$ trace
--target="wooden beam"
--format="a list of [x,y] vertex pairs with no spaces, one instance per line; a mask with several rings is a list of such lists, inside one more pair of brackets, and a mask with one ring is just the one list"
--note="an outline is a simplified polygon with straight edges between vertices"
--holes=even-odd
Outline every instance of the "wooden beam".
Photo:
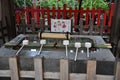
[[[20,77],[25,78],[34,78],[35,76],[35,72],[33,71],[20,71]],[[11,75],[11,74],[10,70],[0,70],[0,77],[10,77]]]
[[114,80],[114,76],[112,75],[96,75],[97,79],[98,80]]
[[35,57],[34,60],[34,64],[35,76],[35,80],[43,80],[43,69],[42,58],[39,57]]
[[10,77],[11,73],[10,75],[10,70],[0,70],[0,77]]
[[[44,78],[47,79],[60,79],[60,73],[58,72],[45,72],[44,74]],[[74,73],[70,73],[70,80],[80,80],[78,79],[82,80],[86,80],[86,74]],[[35,72],[33,71],[20,71],[20,77],[25,78],[35,78]],[[114,80],[114,76],[112,75],[97,75],[96,74],[97,80]],[[0,70],[0,77],[10,77],[10,70]]]
[[19,77],[19,73],[18,62],[17,57],[10,57],[9,60],[9,64],[10,70],[11,80],[20,80]]
[[44,78],[47,79],[60,79],[60,73],[58,72],[45,72],[44,74]]
[[20,71],[20,77],[27,78],[35,78],[35,71]]
[[120,80],[120,62],[117,62],[116,70],[115,79],[116,80]]
[[89,60],[87,64],[87,78],[86,76],[87,80],[96,80],[96,61],[91,61]]
[[86,74],[81,74],[71,73],[70,76],[70,80],[86,80]]
[[60,80],[69,80],[69,63],[67,59],[61,59],[60,62]]

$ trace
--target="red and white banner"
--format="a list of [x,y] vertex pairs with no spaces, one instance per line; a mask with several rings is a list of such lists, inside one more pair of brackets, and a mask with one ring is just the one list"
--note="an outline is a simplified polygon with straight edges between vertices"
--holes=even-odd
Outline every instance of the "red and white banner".
[[51,19],[51,32],[71,32],[71,20],[61,19]]

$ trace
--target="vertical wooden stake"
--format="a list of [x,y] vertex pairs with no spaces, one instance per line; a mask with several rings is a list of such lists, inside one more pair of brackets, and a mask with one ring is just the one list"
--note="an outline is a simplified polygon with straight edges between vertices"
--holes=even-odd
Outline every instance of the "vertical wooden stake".
[[21,20],[21,25],[23,34],[27,33],[26,32],[26,28],[25,30],[26,24],[25,19],[23,17]]
[[80,35],[84,34],[83,33],[83,21],[80,17]]
[[19,77],[19,71],[18,64],[17,57],[10,57],[9,60],[9,64],[11,75],[11,80],[20,80]]
[[96,61],[88,61],[87,66],[87,79],[85,80],[96,80]]
[[103,29],[104,23],[103,25],[104,21],[103,19],[100,19],[100,36],[103,36]]
[[43,71],[42,58],[38,57],[37,57],[35,58],[34,59],[34,64],[35,76],[35,80],[43,80]]
[[69,80],[69,65],[67,64],[69,64],[68,60],[62,59],[60,61],[60,80]]
[[120,80],[120,62],[117,62],[116,70],[115,79],[116,80]]
[[31,25],[32,31],[32,33],[35,34],[35,19],[33,18],[31,19],[31,23],[32,27]]
[[92,35],[93,33],[93,27],[94,27],[93,23],[93,19],[90,19],[90,24],[89,22],[90,26],[90,33],[88,34]]

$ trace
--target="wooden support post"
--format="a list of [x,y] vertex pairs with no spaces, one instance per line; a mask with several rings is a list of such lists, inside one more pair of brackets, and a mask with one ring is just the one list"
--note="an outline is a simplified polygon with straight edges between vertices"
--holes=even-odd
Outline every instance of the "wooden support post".
[[40,19],[40,30],[43,31],[44,31],[45,26],[44,19]]
[[93,25],[94,27],[93,23],[93,19],[90,19],[90,24],[89,22],[90,28],[90,33],[88,34],[92,35],[93,33]]
[[81,17],[80,19],[80,35],[84,34],[83,33],[83,21]]
[[87,66],[87,79],[85,80],[96,80],[96,61],[88,61]]
[[65,59],[61,59],[60,62],[60,80],[69,80],[69,64],[68,60]]
[[120,62],[117,62],[116,70],[115,79],[116,80],[120,80]]
[[35,80],[43,80],[43,71],[42,58],[38,57],[37,57],[35,58],[34,59],[34,66],[35,76]]
[[27,33],[26,32],[26,23],[24,18],[22,18],[21,21],[21,25],[23,34]]
[[104,26],[103,22],[104,24],[104,20],[102,19],[100,19],[100,36],[103,36],[103,27],[104,29],[103,25]]
[[10,70],[11,80],[20,80],[19,77],[19,73],[18,62],[17,57],[10,57],[9,60],[9,64]]
[[31,19],[31,23],[32,27],[31,25],[32,31],[32,33],[35,34],[35,19],[33,18]]

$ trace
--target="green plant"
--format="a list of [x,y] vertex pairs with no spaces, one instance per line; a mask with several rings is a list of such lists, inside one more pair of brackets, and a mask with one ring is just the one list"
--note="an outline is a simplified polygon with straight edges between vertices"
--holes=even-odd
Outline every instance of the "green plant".
[[104,0],[83,0],[82,4],[82,8],[86,9],[87,8],[91,8],[89,9],[95,8],[96,9],[101,8],[105,10],[108,10],[109,8],[108,3]]
[[14,0],[14,3],[18,6],[16,7],[20,8],[24,6],[33,6],[32,2],[29,0]]
[[[69,8],[71,7],[74,8],[79,6],[79,2],[76,0],[44,0],[40,2],[41,1],[38,1],[36,2],[36,6],[48,7],[52,8],[53,7],[58,7],[63,8],[63,4],[66,4],[68,9]],[[82,4],[82,8],[86,9],[87,8],[91,8],[89,9],[95,8],[96,9],[101,8],[105,10],[109,9],[108,3],[104,0],[83,0]],[[32,2],[30,1],[32,0],[14,0],[14,1],[18,8],[20,8],[24,6],[33,6]]]
[[[58,7],[63,8],[63,5],[66,4],[68,8],[70,7],[74,8],[79,6],[79,2],[76,0],[41,0],[43,1],[38,1],[36,2],[36,6],[48,7],[53,8],[51,7],[56,7],[57,8]],[[20,8],[24,6],[33,6],[32,2],[30,1],[32,0],[14,0],[14,3],[18,6],[16,7]]]
[[58,1],[54,0],[44,0],[41,2],[38,1],[36,4],[36,6],[48,7],[52,8],[53,7],[58,7],[63,8],[63,5],[66,4],[69,9],[69,7],[76,8],[74,7],[79,6],[79,2],[75,0],[56,0]]

